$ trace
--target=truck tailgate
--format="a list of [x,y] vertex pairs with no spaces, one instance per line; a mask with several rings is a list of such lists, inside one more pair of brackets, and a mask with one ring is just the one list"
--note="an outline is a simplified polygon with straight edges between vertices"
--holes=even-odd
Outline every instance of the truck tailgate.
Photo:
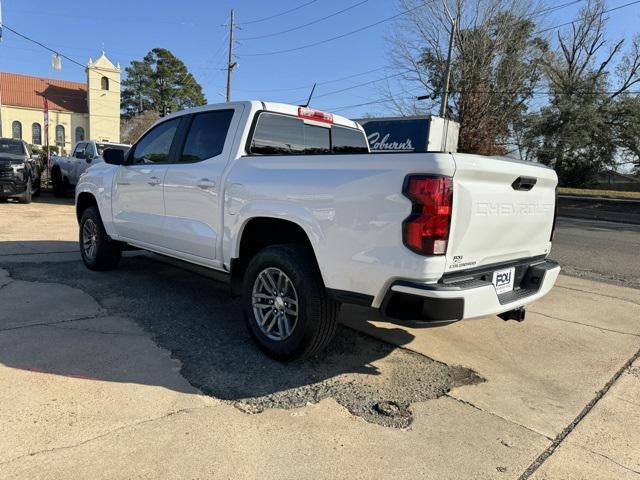
[[496,263],[548,254],[551,245],[550,238],[554,216],[557,176],[553,170],[537,164],[506,159],[460,154],[453,154],[456,168],[453,180],[453,210],[446,259],[446,271],[459,271]]

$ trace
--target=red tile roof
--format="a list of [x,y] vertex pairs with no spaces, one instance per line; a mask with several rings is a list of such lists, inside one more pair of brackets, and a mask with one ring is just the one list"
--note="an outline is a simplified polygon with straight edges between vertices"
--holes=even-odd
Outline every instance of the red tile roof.
[[44,102],[43,97],[47,98],[49,110],[55,110],[79,113],[87,113],[87,89],[86,84],[82,83],[36,77],[18,74],[0,72],[0,98],[2,105],[9,106],[44,109]]

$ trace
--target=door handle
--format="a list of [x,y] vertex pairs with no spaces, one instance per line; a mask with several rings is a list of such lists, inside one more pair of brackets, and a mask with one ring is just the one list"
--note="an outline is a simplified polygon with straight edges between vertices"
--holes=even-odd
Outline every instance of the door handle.
[[197,184],[198,188],[205,190],[214,189],[216,185],[216,181],[212,181],[207,178],[203,178],[202,180],[201,178]]
[[155,186],[160,184],[161,183],[159,178],[154,176],[150,177],[148,182],[147,183],[152,186]]

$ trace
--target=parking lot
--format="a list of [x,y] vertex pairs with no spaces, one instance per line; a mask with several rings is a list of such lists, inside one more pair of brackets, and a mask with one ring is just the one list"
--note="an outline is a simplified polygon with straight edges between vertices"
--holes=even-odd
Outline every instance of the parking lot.
[[[506,322],[494,317],[437,327],[386,323],[355,307],[343,307],[337,340],[318,359],[282,365],[268,359],[255,348],[245,331],[240,306],[223,284],[168,264],[150,254],[129,251],[118,270],[98,273],[85,269],[77,249],[77,227],[72,200],[56,200],[45,194],[30,206],[11,202],[0,206],[0,403],[0,478],[433,478],[640,479],[640,292],[637,288],[638,255],[623,251],[639,234],[633,230],[615,245],[620,274],[605,276],[606,264],[592,269],[572,262],[578,249],[588,251],[601,238],[611,237],[615,227],[561,221],[555,256],[569,265],[553,292],[530,307],[524,323]],[[584,236],[577,231],[584,227],[592,233]]]

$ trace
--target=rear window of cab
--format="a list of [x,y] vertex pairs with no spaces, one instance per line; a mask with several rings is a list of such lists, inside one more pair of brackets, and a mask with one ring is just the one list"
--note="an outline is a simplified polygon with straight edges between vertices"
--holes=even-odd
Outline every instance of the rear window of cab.
[[277,113],[261,112],[256,123],[249,147],[249,155],[307,155],[368,153],[368,145],[364,133],[360,130],[333,124],[329,127],[318,126],[306,123],[301,118]]

